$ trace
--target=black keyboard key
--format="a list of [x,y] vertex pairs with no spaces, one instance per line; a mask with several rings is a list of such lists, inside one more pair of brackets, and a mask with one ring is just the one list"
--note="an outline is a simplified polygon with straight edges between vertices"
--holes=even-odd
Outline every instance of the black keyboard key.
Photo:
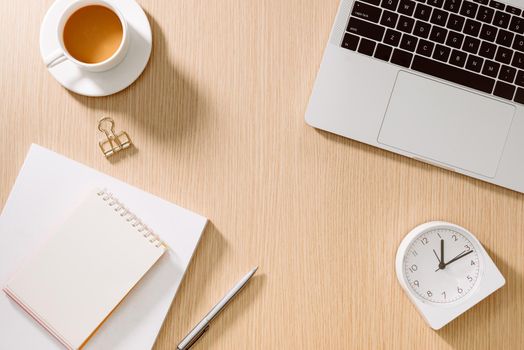
[[427,3],[432,6],[439,8],[441,8],[443,6],[444,0],[428,0]]
[[516,73],[515,84],[520,86],[524,87],[524,71],[520,70]]
[[492,92],[495,80],[478,74],[442,63],[417,55],[413,60],[412,69],[417,71],[461,85],[488,93]]
[[450,48],[440,45],[437,44],[435,50],[433,54],[433,58],[435,59],[443,62],[447,62],[449,58],[451,50]]
[[377,6],[380,4],[380,0],[361,0],[363,1],[370,4]]
[[356,1],[353,6],[352,15],[359,18],[367,20],[373,22],[378,23],[381,15],[382,10],[381,9],[359,1]]
[[417,21],[414,27],[413,34],[420,37],[425,38],[427,38],[428,37],[430,33],[431,25],[425,22]]
[[391,47],[383,44],[379,43],[375,51],[374,56],[375,57],[382,60],[387,61],[389,61],[391,55],[392,49]]
[[483,60],[483,59],[477,56],[473,55],[469,55],[466,64],[466,69],[471,70],[475,72],[480,72],[482,66]]
[[516,16],[513,16],[510,22],[509,29],[510,30],[514,32],[516,32],[520,34],[524,34],[524,19]]
[[480,29],[482,25],[481,23],[475,20],[469,19],[467,19],[465,25],[464,29],[464,33],[465,33],[472,36],[478,36]]
[[490,6],[499,10],[504,10],[505,6],[503,3],[493,0],[491,0],[489,4],[489,6]]
[[448,20],[447,24],[447,28],[457,31],[461,32],[465,21],[465,19],[464,17],[453,14],[451,14]]
[[515,94],[514,101],[523,104],[524,102],[524,89],[520,88],[517,88],[517,92]]
[[402,14],[409,16],[410,16],[413,14],[416,3],[414,1],[406,0],[400,0],[400,4],[397,11]]
[[492,20],[495,12],[492,8],[489,8],[485,6],[480,6],[479,10],[478,11],[476,19],[486,23],[491,23]]
[[493,59],[495,55],[496,49],[496,45],[483,41],[481,44],[479,51],[479,55],[486,58],[491,59]]
[[395,49],[392,56],[391,61],[392,63],[403,66],[407,68],[409,68],[410,67],[413,56],[411,53],[397,49]]
[[392,11],[396,11],[396,10],[399,0],[382,0],[381,7]]
[[462,49],[467,52],[474,54],[477,54],[478,50],[480,46],[480,41],[479,39],[467,36],[466,35]]
[[502,63],[509,64],[511,60],[513,52],[512,50],[499,46],[496,53],[495,60]]
[[466,61],[467,55],[466,53],[461,51],[455,50],[453,50],[450,57],[449,62],[451,64],[459,67],[463,67]]
[[472,2],[468,1],[464,1],[461,8],[460,13],[461,14],[467,17],[474,18],[475,18],[476,13],[479,6],[476,4]]
[[520,16],[522,12],[520,9],[509,5],[507,5],[505,11],[517,16]]
[[448,37],[446,41],[446,45],[450,46],[454,48],[460,49],[462,47],[462,43],[464,39],[464,35],[459,33],[450,31],[448,35]]
[[520,35],[517,35],[514,42],[512,47],[516,50],[523,52],[524,52],[524,36]]
[[384,37],[384,43],[388,44],[392,46],[398,46],[399,43],[402,35],[400,32],[390,29],[388,29]]
[[509,83],[513,83],[516,73],[517,70],[515,68],[504,65],[503,65],[500,70],[498,78]]
[[516,87],[512,85],[502,82],[498,81],[495,86],[495,88],[493,94],[499,97],[507,99],[512,100],[515,90]]
[[429,57],[431,57],[432,52],[434,47],[434,43],[431,42],[423,39],[422,38],[419,42],[416,53]]
[[495,78],[497,77],[500,66],[500,64],[496,62],[486,60],[483,67],[482,72],[482,74]]
[[489,5],[489,0],[473,0],[474,2],[485,5]]
[[509,24],[511,15],[507,13],[499,11],[496,11],[495,16],[493,22],[494,25],[503,28],[507,28]]
[[448,17],[448,13],[442,10],[436,9],[435,9],[432,14],[430,22],[437,25],[444,26],[446,25]]
[[383,13],[380,23],[381,24],[387,26],[391,28],[395,28],[397,21],[399,15],[395,13],[391,12],[387,10],[384,10]]
[[445,0],[444,7],[445,10],[456,13],[459,11],[461,3],[461,0]]
[[514,34],[508,31],[501,29],[500,29],[497,36],[496,43],[507,47],[511,47],[512,41],[513,43]]
[[348,32],[362,36],[371,39],[378,41],[381,41],[385,31],[384,27],[371,23],[364,21],[354,17],[350,17],[347,29]]
[[374,41],[364,38],[362,38],[358,47],[357,51],[360,53],[371,56],[373,54],[375,47],[376,43]]
[[447,30],[446,29],[434,26],[432,29],[430,36],[430,40],[434,41],[438,43],[444,43],[447,34]]
[[495,27],[485,24],[482,27],[480,34],[480,38],[486,40],[493,42],[495,41],[497,30]]
[[404,34],[400,43],[400,48],[404,49],[405,50],[413,52],[415,50],[418,40],[416,37],[406,34]]
[[415,10],[414,17],[416,18],[424,21],[428,21],[430,17],[431,11],[431,7],[423,4],[417,4],[417,6]]
[[512,60],[511,65],[520,69],[524,69],[524,54],[523,54],[519,52],[515,52]]
[[345,34],[341,46],[344,48],[355,51],[357,48],[359,40],[359,37],[352,34],[346,33]]
[[407,33],[411,33],[412,30],[414,25],[414,19],[404,16],[400,16],[400,18],[397,25],[397,29]]

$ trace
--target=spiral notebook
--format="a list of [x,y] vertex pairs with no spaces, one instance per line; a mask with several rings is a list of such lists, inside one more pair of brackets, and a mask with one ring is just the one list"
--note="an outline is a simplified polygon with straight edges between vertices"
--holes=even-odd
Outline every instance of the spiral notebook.
[[[207,223],[207,218],[86,166],[43,147],[33,144],[31,147],[0,215],[0,289],[8,284],[50,240],[76,211],[89,193],[95,188],[107,188],[159,237],[169,247],[149,270],[130,291],[84,344],[82,350],[138,350],[151,349],[159,332],[190,263]],[[5,293],[0,290],[0,349],[57,350],[66,348],[61,343]],[[132,220],[133,229],[140,229],[143,234],[145,229]],[[80,247],[75,245],[72,249],[79,251]],[[115,202],[113,209],[119,208]]]
[[4,287],[4,291],[47,330],[69,349],[78,349],[82,346],[137,283],[165,252],[166,248],[162,241],[144,224],[111,194],[103,191],[92,191],[79,206],[31,258],[21,266]]

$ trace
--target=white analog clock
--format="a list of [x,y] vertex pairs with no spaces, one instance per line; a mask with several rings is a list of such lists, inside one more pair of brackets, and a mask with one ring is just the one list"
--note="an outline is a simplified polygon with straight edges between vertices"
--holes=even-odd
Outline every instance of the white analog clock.
[[433,329],[440,328],[506,283],[504,279],[480,243],[471,232],[459,226],[444,222],[430,222],[414,228],[404,239],[397,252],[396,265],[397,276],[401,285],[405,290],[412,301]]
[[466,296],[473,290],[479,280],[479,274],[481,266],[481,259],[478,248],[469,235],[454,229],[442,227],[428,230],[416,238],[410,245],[404,258],[404,272],[409,286],[415,294],[424,300],[436,303],[452,303]]

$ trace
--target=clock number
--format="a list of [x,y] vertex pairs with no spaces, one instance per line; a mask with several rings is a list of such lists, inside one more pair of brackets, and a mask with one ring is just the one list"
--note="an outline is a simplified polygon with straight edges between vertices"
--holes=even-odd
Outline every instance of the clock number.
[[442,294],[444,299],[446,299],[446,292],[445,291],[440,294]]
[[467,278],[469,282],[473,281],[473,278],[469,275],[468,274]]
[[425,245],[429,243],[429,241],[427,237],[423,237],[421,241],[423,245]]
[[409,269],[412,274],[414,272],[417,271],[418,267],[417,265],[413,264]]
[[442,239],[442,238],[439,232],[437,232],[438,237]]
[[428,290],[427,293],[428,297],[432,297],[432,295],[433,295],[431,291]]
[[457,287],[457,290],[460,295],[463,291],[464,290],[459,287]]
[[418,254],[414,249],[412,252],[413,256],[417,256]]
[[474,261],[472,260],[471,259],[471,264],[469,265],[476,265]]
[[471,250],[471,249],[469,245],[466,245],[464,246],[467,251]]
[[419,281],[418,280],[414,280],[413,283],[415,286],[419,287]]
[[452,239],[456,242],[458,241],[458,239],[456,235],[452,235]]

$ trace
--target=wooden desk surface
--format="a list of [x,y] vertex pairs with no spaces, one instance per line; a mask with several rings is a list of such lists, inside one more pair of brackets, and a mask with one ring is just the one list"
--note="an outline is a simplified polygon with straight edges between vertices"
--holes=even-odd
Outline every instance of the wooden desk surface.
[[[68,92],[51,77],[40,60],[38,41],[40,23],[52,0],[24,2],[0,0],[2,13],[0,63],[0,206],[4,204],[31,142],[35,142],[204,215],[212,221],[202,239],[158,339],[156,349],[173,349],[179,340],[237,280],[254,265],[261,265],[258,274],[194,349],[244,349],[495,348],[516,349],[524,343],[524,195],[443,170],[311,128],[305,124],[303,117],[339,0],[247,0],[193,1],[169,0],[139,0],[151,20],[155,46],[148,66],[138,81],[121,93],[106,98],[88,98]],[[401,238],[415,225],[434,219],[448,220],[471,229],[483,243],[506,278],[507,285],[438,333],[427,327],[398,285],[394,271],[394,256]],[[109,163],[97,148],[96,120],[103,115],[114,117],[118,128],[128,130],[138,149]]]

